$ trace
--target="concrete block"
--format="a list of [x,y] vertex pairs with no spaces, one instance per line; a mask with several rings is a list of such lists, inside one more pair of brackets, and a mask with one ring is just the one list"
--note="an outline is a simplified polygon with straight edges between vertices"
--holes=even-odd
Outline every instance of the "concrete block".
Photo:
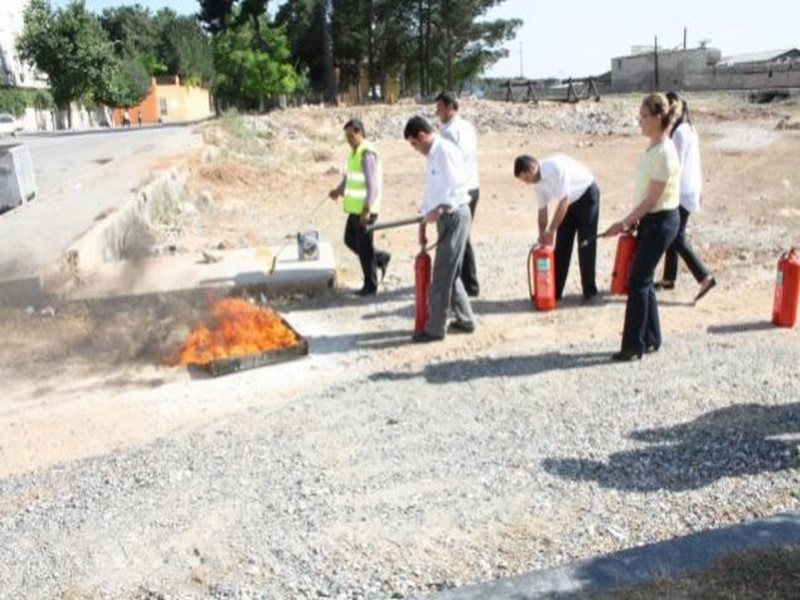
[[20,144],[0,145],[0,210],[13,208],[36,197],[37,191],[33,163],[27,146]]

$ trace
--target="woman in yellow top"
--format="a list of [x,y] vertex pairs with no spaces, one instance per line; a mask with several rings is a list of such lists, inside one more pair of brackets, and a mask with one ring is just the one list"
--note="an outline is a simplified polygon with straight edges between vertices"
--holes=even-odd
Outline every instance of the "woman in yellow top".
[[643,134],[651,141],[637,167],[634,190],[634,207],[625,218],[611,226],[607,234],[616,235],[626,230],[638,227],[638,245],[628,276],[628,293],[621,350],[612,356],[612,360],[627,361],[641,358],[643,353],[657,351],[662,343],[656,297],[653,281],[655,267],[677,235],[680,221],[678,209],[679,203],[680,166],[676,149],[668,133],[677,115],[676,106],[670,105],[664,94],[649,94],[642,102],[639,113],[639,123]]

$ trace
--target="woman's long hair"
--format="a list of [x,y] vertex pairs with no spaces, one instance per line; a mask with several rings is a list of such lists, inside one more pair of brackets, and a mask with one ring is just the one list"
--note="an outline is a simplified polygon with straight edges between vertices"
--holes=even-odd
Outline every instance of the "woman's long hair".
[[681,124],[685,123],[692,127],[692,123],[687,102],[679,97],[676,92],[668,92],[666,95],[668,101],[670,105],[679,108],[680,112],[670,131],[670,137],[672,137],[675,131]]

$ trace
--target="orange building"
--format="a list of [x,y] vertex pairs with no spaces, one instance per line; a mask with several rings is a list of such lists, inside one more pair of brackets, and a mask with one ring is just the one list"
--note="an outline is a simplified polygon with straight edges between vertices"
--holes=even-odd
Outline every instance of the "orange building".
[[214,111],[209,91],[203,88],[182,85],[178,76],[171,76],[160,78],[152,77],[149,94],[141,101],[139,105],[128,108],[115,108],[113,112],[114,125],[122,126],[126,110],[129,116],[131,125],[136,126],[140,114],[142,124],[152,124],[170,122],[192,121],[213,116]]

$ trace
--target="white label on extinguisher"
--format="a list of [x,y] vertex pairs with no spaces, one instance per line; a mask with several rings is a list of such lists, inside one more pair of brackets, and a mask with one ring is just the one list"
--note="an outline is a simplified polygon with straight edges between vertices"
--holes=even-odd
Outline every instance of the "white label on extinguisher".
[[537,271],[541,272],[550,270],[550,260],[547,258],[541,258],[537,260]]

